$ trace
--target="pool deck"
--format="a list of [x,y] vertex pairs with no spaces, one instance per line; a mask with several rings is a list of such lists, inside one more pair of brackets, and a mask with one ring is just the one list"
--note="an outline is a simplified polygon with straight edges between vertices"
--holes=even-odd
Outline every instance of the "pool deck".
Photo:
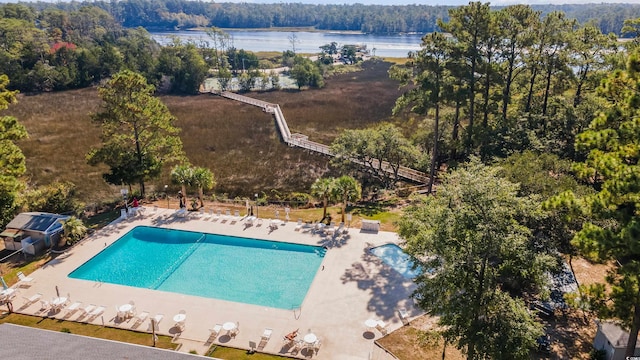
[[[146,209],[143,215],[128,219],[118,220],[99,231],[29,275],[35,279],[31,287],[21,287],[13,308],[18,312],[66,319],[141,331],[149,331],[149,320],[134,328],[133,320],[121,323],[116,322],[117,306],[134,301],[138,312],[147,311],[152,315],[163,314],[164,318],[159,324],[158,333],[174,336],[184,352],[195,350],[202,355],[212,343],[245,349],[255,348],[262,352],[300,358],[329,359],[369,359],[374,346],[373,341],[383,336],[378,330],[367,328],[364,323],[368,319],[379,319],[385,322],[387,331],[392,332],[403,325],[398,313],[398,308],[406,308],[412,317],[422,314],[409,297],[415,285],[387,266],[378,258],[368,253],[367,248],[400,241],[397,234],[389,232],[366,232],[353,228],[345,234],[331,236],[309,231],[295,230],[297,221],[290,221],[274,230],[269,229],[269,219],[248,227],[243,220],[235,222],[199,218],[196,213],[183,217],[174,216],[174,210],[160,209]],[[326,246],[328,250],[301,307],[297,309],[286,310],[167,292],[68,278],[68,274],[135,226],[143,225],[313,245]],[[62,297],[69,294],[72,301],[81,301],[83,307],[89,304],[106,306],[104,314],[93,319],[82,318],[79,311],[65,318],[65,310],[56,314],[40,311],[40,301],[26,307],[24,298],[40,292],[46,301],[56,296],[56,287]],[[283,342],[284,335],[299,328],[299,339],[311,331],[321,340],[321,346],[317,354],[305,349],[295,352]],[[233,339],[223,330],[215,340],[211,341],[209,329],[226,322],[239,322],[239,332]],[[180,334],[174,326],[173,317],[181,310],[186,310],[185,330]],[[273,334],[263,349],[259,350],[260,338],[265,328],[273,328]]]

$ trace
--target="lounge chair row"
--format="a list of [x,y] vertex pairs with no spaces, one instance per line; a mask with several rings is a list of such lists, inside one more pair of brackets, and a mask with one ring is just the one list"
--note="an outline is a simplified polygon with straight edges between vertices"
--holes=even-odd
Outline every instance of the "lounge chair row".
[[347,234],[348,230],[342,222],[336,227],[334,222],[328,226],[323,223],[314,223],[316,224],[303,223],[300,218],[294,230],[304,232],[313,232],[320,233],[326,235],[338,235]]
[[[90,304],[83,305],[81,301],[71,301],[70,296],[54,298],[50,300],[43,300],[43,296],[40,292],[24,298],[23,307],[28,307],[40,300],[40,306],[39,313],[51,313],[55,314],[62,313],[62,318],[67,319],[71,317],[75,314],[78,314],[77,320],[86,320],[91,321],[101,315],[106,311],[107,307],[102,305]],[[137,312],[134,301],[128,302],[130,303],[115,307],[116,313],[114,321],[118,323],[122,323],[133,319],[132,328],[138,327],[148,319],[154,320],[149,325],[149,330],[153,330],[151,326],[157,327],[164,317],[164,314],[157,314],[152,317],[148,311]],[[184,320],[175,325],[182,331],[184,330]]]

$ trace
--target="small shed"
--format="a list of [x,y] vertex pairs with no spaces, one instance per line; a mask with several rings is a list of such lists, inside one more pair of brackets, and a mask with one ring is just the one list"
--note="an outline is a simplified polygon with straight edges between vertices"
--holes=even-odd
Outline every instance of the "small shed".
[[[629,333],[616,324],[609,322],[601,322],[597,321],[598,328],[593,345],[596,350],[606,350],[606,355],[605,359],[610,360],[625,360],[625,351],[629,338]],[[640,347],[637,345],[634,352],[634,356],[640,355]]]
[[69,216],[40,212],[19,213],[13,220],[8,223],[4,231],[0,235],[4,242],[5,248],[9,250],[22,250],[28,254],[34,255],[40,250],[58,243],[63,232],[62,221],[70,217]]

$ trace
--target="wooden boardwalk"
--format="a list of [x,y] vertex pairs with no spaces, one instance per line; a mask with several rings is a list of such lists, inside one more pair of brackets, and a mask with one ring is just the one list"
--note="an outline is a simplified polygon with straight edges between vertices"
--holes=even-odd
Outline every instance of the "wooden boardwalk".
[[[286,144],[330,156],[335,156],[330,150],[329,146],[308,140],[308,136],[299,133],[291,134],[291,133],[279,105],[255,99],[234,93],[228,92],[223,92],[219,94],[223,97],[259,107],[261,107],[265,112],[273,114],[275,119],[278,130],[282,139]],[[404,166],[400,166],[397,170],[398,176],[406,180],[422,184],[427,184],[429,180],[428,175],[417,170]],[[385,161],[381,163],[374,161],[374,166],[379,169],[393,175],[395,171],[391,164]],[[362,165],[366,165],[357,159],[351,159],[351,161]]]

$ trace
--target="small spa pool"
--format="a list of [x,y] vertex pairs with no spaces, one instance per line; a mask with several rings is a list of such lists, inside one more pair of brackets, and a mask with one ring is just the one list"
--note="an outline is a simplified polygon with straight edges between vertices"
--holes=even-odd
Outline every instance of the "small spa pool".
[[378,257],[386,264],[402,275],[404,277],[408,279],[413,279],[422,273],[422,269],[419,267],[414,268],[414,262],[411,256],[402,251],[402,250],[397,244],[385,244],[385,245],[374,247],[369,250],[372,254]]
[[323,247],[289,243],[143,226],[137,226],[68,275],[72,278],[159,290],[291,310],[301,305],[322,262],[326,251]]

